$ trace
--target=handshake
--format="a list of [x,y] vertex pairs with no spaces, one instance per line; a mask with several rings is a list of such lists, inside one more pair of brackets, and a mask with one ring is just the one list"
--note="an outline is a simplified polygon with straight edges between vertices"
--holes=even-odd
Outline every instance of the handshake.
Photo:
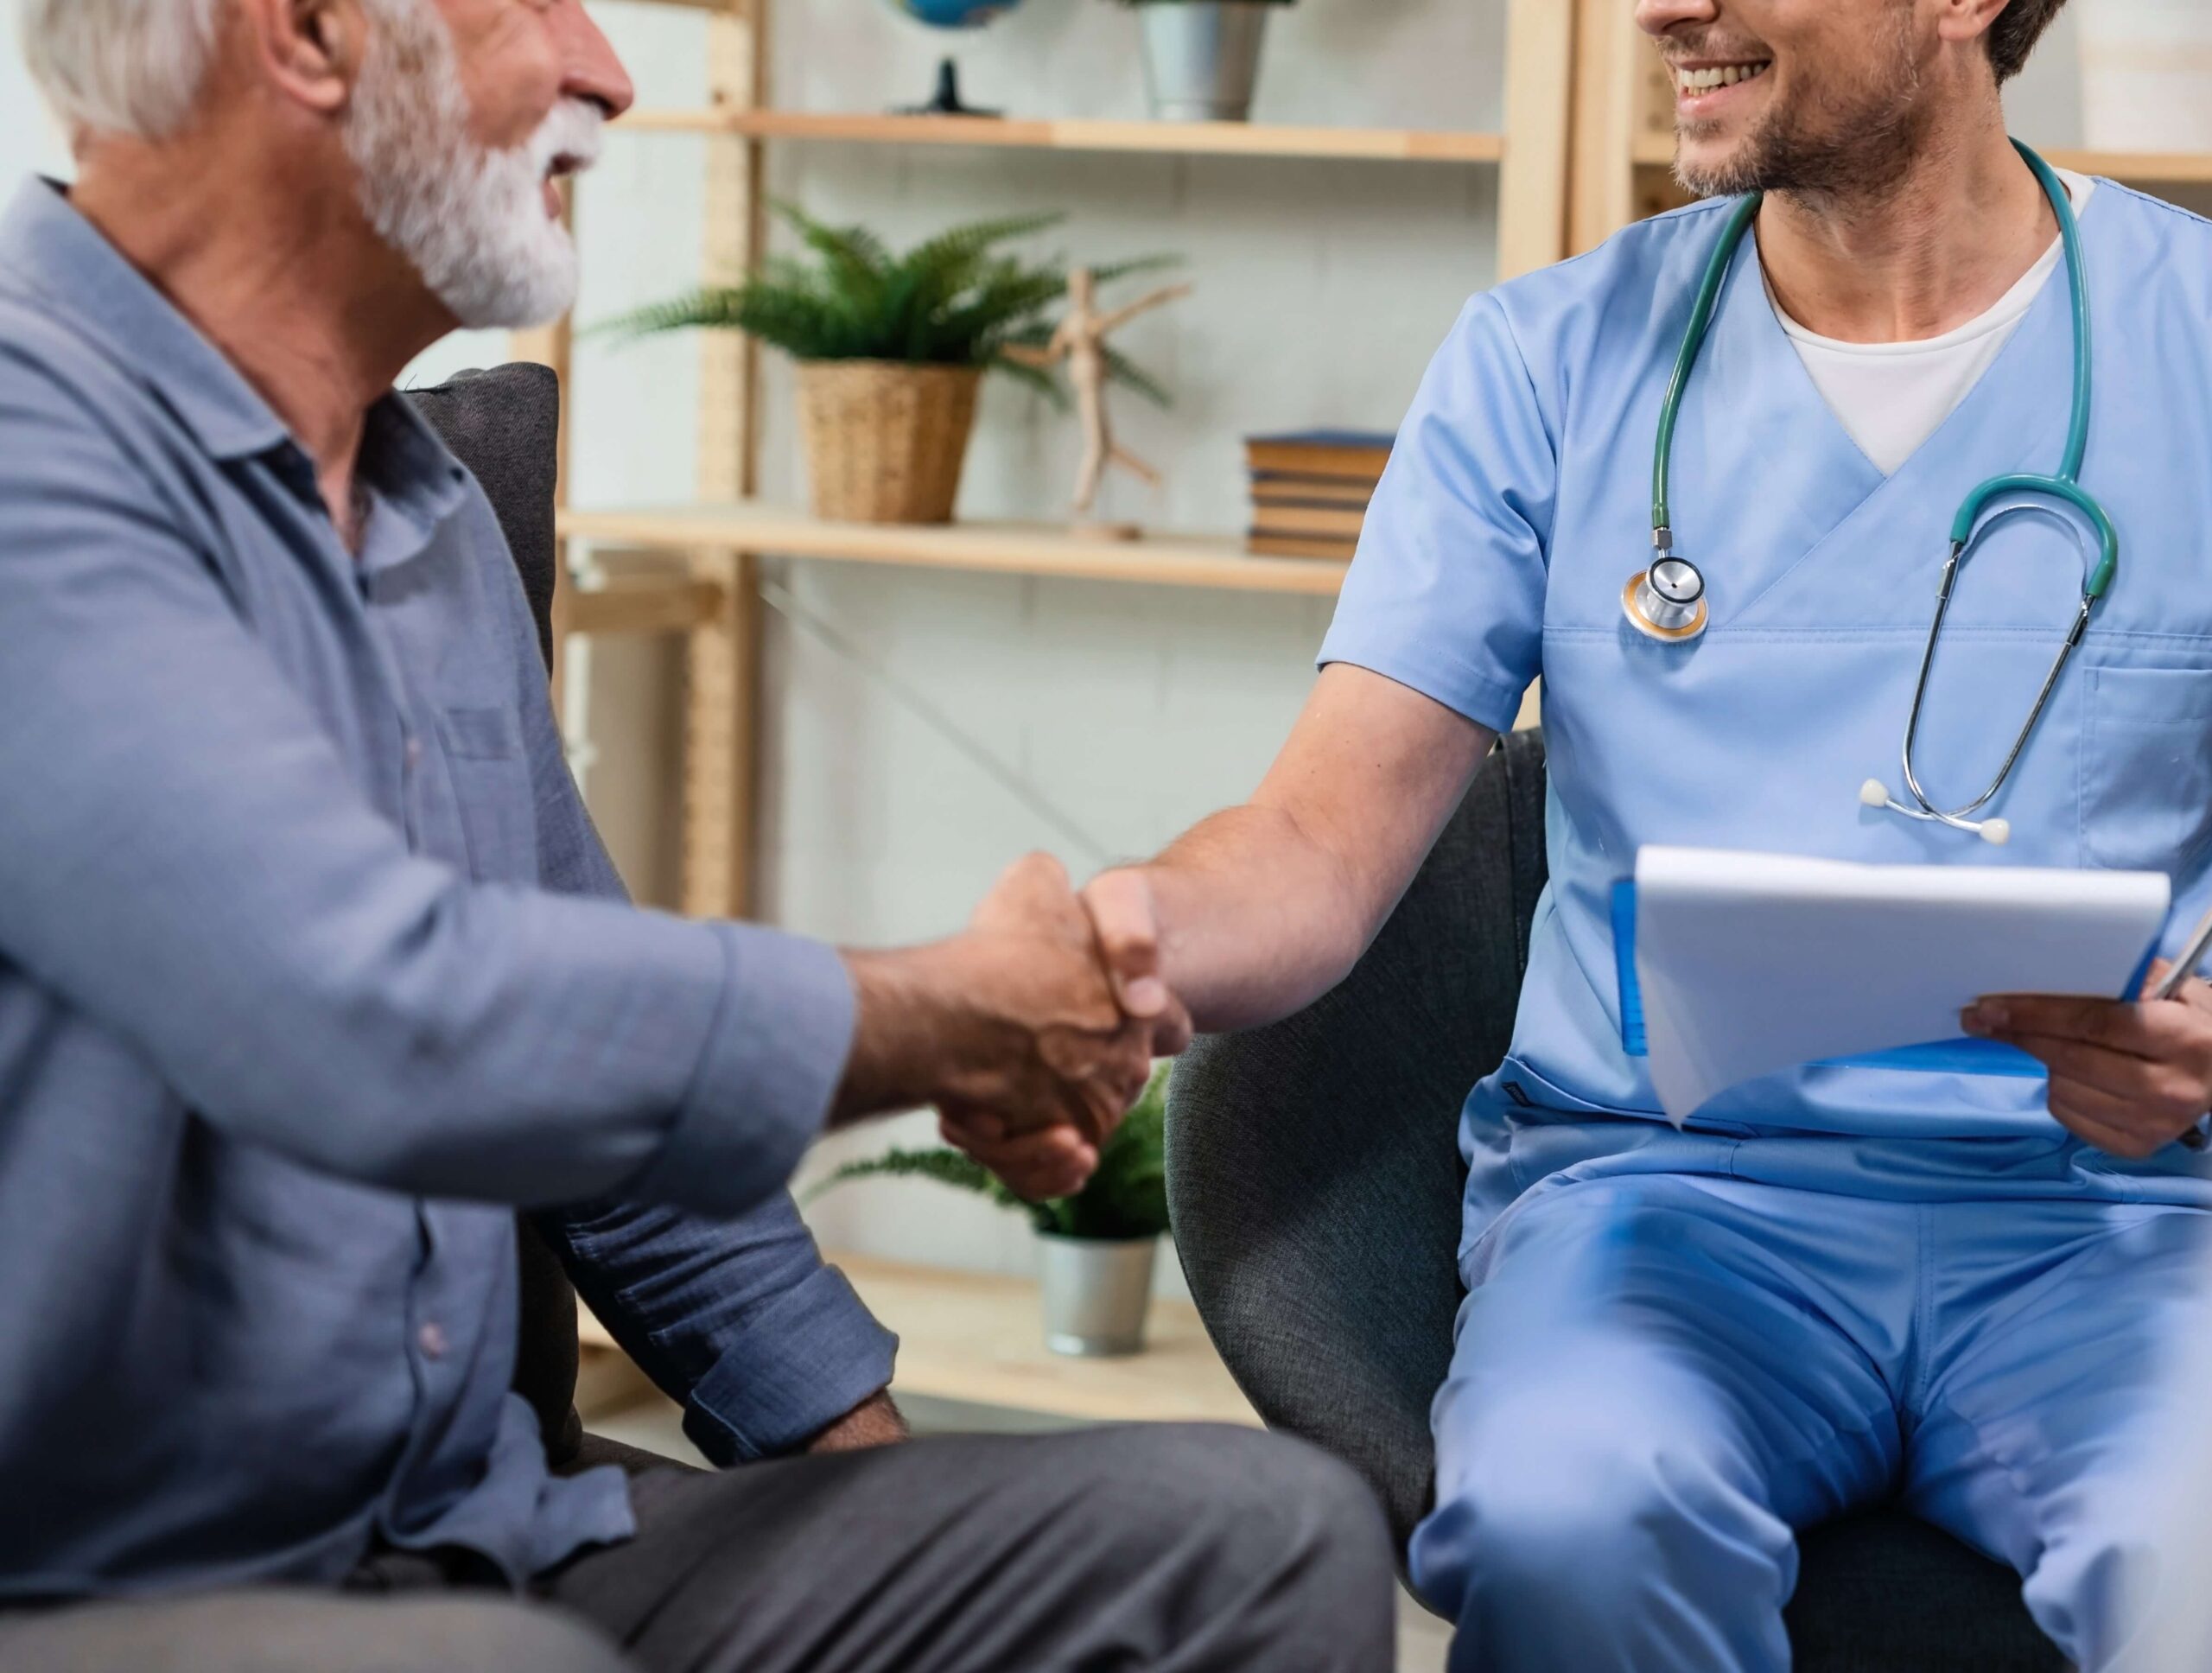
[[1159,937],[1133,878],[1109,887],[1103,911],[1097,886],[1078,896],[1059,862],[1035,854],[1014,864],[991,890],[963,933],[928,947],[847,955],[860,1008],[855,1040],[833,1120],[930,1104],[939,1111],[944,1135],[1031,1200],[1073,1194],[1090,1178],[1102,1145],[1145,1089],[1156,1058],[1179,1054],[1192,1038],[1191,1015],[1160,978]]

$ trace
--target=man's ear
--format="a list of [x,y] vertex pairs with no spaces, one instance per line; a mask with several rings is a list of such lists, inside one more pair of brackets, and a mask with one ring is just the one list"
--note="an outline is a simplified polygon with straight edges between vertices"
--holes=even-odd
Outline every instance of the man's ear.
[[2011,0],[1942,0],[1939,36],[1950,41],[1979,41],[1985,37],[1999,16],[2006,10]]
[[347,105],[366,50],[368,22],[359,0],[238,0],[238,16],[255,69],[279,94],[319,114],[335,114]]

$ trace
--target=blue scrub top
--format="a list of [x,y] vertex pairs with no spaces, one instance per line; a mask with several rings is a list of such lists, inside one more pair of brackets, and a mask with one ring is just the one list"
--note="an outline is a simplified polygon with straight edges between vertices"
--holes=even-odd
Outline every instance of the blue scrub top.
[[[2212,812],[2212,223],[2103,181],[2082,215],[2097,374],[2084,484],[2106,503],[2123,537],[2120,570],[2020,763],[1990,811],[2012,821],[2009,848],[1860,805],[1858,787],[1871,774],[1891,782],[1951,520],[1967,493],[1997,473],[2056,468],[2068,426],[2071,320],[2063,282],[2050,283],[1969,398],[1889,478],[1857,448],[1813,385],[1765,295],[1751,241],[1738,257],[1681,416],[1672,504],[1677,547],[1706,572],[1713,622],[1700,641],[1663,646],[1634,633],[1622,617],[1623,583],[1649,561],[1651,451],[1664,386],[1727,206],[1708,202],[1629,228],[1595,252],[1475,297],[1427,372],[1377,496],[1322,658],[1373,669],[1494,729],[1510,726],[1525,686],[1541,675],[1548,752],[1550,884],[1538,907],[1511,1057],[1468,1101],[1471,1155],[1516,1121],[1585,1116],[1663,1119],[1642,1061],[1622,1051],[1608,892],[1646,843],[1732,847],[1873,862],[2163,869],[2176,881],[2175,942],[2206,905]],[[2084,547],[2046,517],[2002,520],[1968,557],[1930,685],[1917,760],[1931,797],[1949,806],[1978,794],[2002,760],[2078,605]],[[1743,1135],[1787,1132],[1929,1139],[2058,1135],[2040,1080],[1812,1066],[1733,1089],[1700,1110],[1690,1125]]]

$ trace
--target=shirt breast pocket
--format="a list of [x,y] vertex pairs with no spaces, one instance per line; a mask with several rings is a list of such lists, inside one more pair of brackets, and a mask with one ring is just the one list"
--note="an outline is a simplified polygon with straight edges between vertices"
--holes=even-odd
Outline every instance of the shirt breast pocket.
[[535,884],[538,880],[534,791],[518,716],[511,709],[493,706],[455,705],[441,709],[438,719],[474,879],[486,882]]
[[2093,668],[2081,757],[2082,845],[2090,863],[2113,868],[2179,872],[2212,835],[2212,669],[2127,666]]

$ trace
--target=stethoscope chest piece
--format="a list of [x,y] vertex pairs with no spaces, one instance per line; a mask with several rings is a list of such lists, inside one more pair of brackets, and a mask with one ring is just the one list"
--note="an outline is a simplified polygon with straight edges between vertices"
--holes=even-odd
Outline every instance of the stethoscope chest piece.
[[1623,592],[1623,607],[1629,622],[1641,633],[1662,642],[1680,643],[1696,639],[1707,629],[1709,615],[1701,572],[1686,559],[1668,554],[1630,578]]

